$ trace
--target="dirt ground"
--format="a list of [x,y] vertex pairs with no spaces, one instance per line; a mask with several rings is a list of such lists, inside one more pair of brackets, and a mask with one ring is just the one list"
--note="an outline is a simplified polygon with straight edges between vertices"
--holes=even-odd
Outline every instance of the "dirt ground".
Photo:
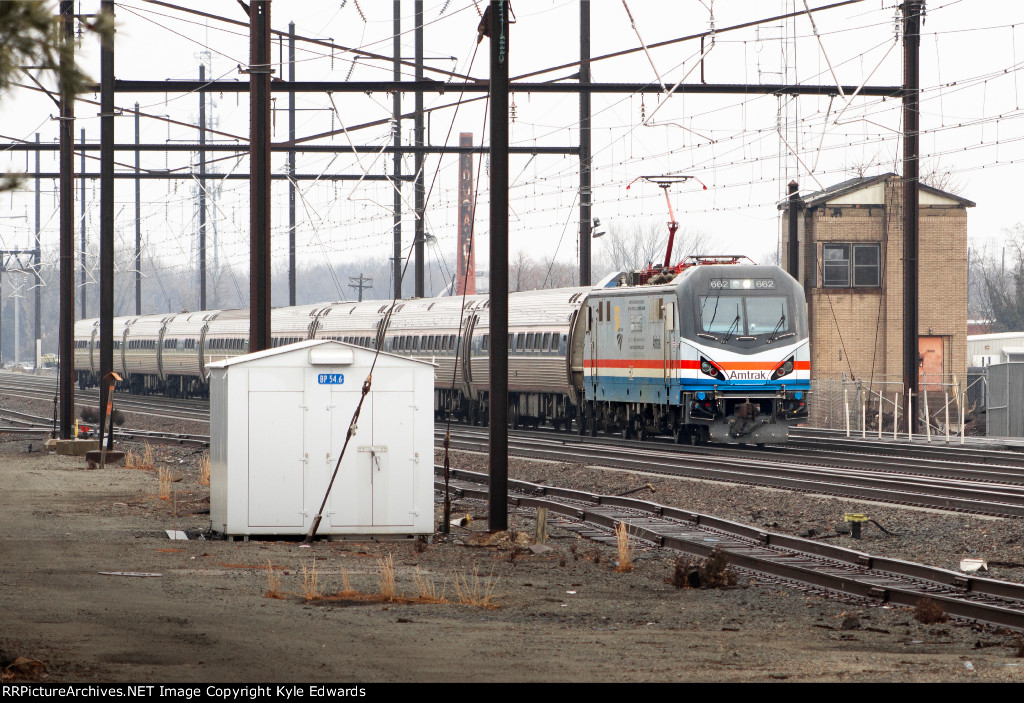
[[[0,440],[0,667],[21,656],[44,662],[46,682],[250,682],[537,681],[541,682],[828,681],[1024,681],[1024,663],[1016,636],[956,623],[921,625],[911,610],[843,602],[742,576],[735,587],[717,590],[677,589],[668,583],[675,557],[655,552],[637,553],[635,570],[617,574],[615,551],[554,528],[547,552],[538,554],[500,538],[488,547],[483,505],[456,505],[456,514],[477,517],[442,543],[357,543],[320,541],[307,548],[288,541],[170,541],[164,530],[205,531],[209,526],[207,489],[198,482],[198,454],[185,448],[157,449],[155,465],[176,474],[172,500],[158,500],[155,473],[118,466],[86,471],[82,459],[39,453],[39,441]],[[451,603],[384,603],[365,596],[381,592],[380,559],[393,558],[397,593],[414,598],[432,589]],[[304,574],[315,568],[320,592],[360,591],[334,600],[304,598]],[[281,598],[268,598],[268,562],[280,578]],[[513,515],[519,533],[533,532],[532,516]],[[135,572],[160,576],[105,575],[101,572]],[[490,599],[494,608],[459,602]]]

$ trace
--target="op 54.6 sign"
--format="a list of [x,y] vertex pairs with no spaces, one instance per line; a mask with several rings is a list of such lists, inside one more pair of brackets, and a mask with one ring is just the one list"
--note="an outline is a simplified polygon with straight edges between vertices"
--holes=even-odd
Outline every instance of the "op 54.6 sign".
[[344,374],[336,373],[325,373],[321,374],[318,374],[318,385],[340,385],[344,383]]

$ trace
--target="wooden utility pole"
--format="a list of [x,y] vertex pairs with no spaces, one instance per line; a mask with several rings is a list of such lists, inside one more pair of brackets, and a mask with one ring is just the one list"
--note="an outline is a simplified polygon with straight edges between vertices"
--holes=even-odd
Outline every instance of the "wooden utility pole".
[[350,285],[349,287],[358,291],[358,301],[363,302],[363,290],[372,287],[374,279],[365,277],[361,272],[358,277],[350,277]]

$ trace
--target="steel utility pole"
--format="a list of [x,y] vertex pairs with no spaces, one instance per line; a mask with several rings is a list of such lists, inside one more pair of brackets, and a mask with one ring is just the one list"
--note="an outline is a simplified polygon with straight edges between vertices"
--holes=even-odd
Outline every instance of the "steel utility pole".
[[85,320],[88,316],[87,309],[87,294],[86,287],[87,279],[86,256],[87,239],[86,232],[86,220],[87,216],[86,201],[86,171],[85,128],[81,129],[80,177],[81,203],[80,260],[81,269],[80,274],[81,318]]
[[[393,158],[393,172],[394,178],[393,207],[394,211],[393,220],[393,296],[396,300],[402,298],[402,237],[401,156],[401,94],[398,90],[393,95],[393,144],[395,151]],[[400,60],[401,44],[401,35],[400,0],[393,0],[393,79],[396,83],[401,80],[401,64]]]
[[[35,196],[36,200],[35,227],[35,245],[33,255],[33,275],[35,280],[34,313],[34,330],[35,334],[34,353],[34,371],[38,374],[41,360],[41,296],[42,282],[40,273],[41,259],[40,241],[41,229],[40,190],[40,180],[38,176],[40,172],[40,156],[37,150],[36,155],[36,185]],[[36,142],[39,143],[40,135],[36,132]]]
[[[591,93],[581,88],[579,99],[579,119],[580,125],[579,148],[580,175],[579,188],[580,207],[579,254],[579,282],[581,286],[588,286],[592,284],[591,261],[591,231],[592,204],[591,176]],[[580,0],[580,54],[579,85],[588,87],[591,81],[590,72],[590,0]]]
[[[140,151],[136,148],[135,155],[135,253],[135,305],[136,315],[142,315],[141,272],[141,181],[138,177],[140,170]],[[137,147],[140,142],[140,126],[139,103],[135,103],[135,142]]]
[[[64,82],[61,82],[60,101],[59,165],[60,275],[59,334],[59,377],[58,381],[60,404],[59,436],[63,439],[71,439],[74,410],[74,337],[74,193],[73,136],[74,116],[73,97]],[[70,71],[74,60],[74,13],[73,0],[61,0],[59,8],[62,27],[62,39],[69,48],[61,54],[61,71]]]
[[[288,152],[289,197],[289,306],[296,306],[296,194],[294,177],[296,165],[294,150]],[[295,27],[294,22],[290,22],[288,35],[289,83],[295,83]],[[289,135],[289,141],[293,144],[296,137],[296,116],[295,91],[289,91],[288,113]]]
[[800,275],[799,265],[800,255],[798,237],[798,216],[800,208],[799,187],[797,182],[793,180],[788,185],[788,260],[787,264],[788,272],[803,285],[803,281]]
[[[114,138],[114,34],[103,40],[101,48],[101,96],[100,233],[100,367],[99,411],[101,439],[106,425],[106,411],[110,394],[114,388],[106,382],[113,370],[114,265]],[[101,11],[109,14],[112,20],[114,13],[114,0],[102,0]],[[113,432],[108,432],[106,437],[108,450],[113,448]]]
[[[425,248],[424,243],[425,229],[423,220],[425,204],[424,157],[422,151],[417,151],[414,160],[415,168],[414,203],[415,211],[414,244],[415,286],[414,295],[417,299],[424,297],[424,260]],[[420,83],[424,78],[423,0],[414,0],[415,17],[414,21],[415,51],[415,80]],[[424,105],[423,90],[417,90],[415,94],[415,145],[421,148],[425,145],[423,111]]]
[[[198,199],[199,231],[198,236],[199,275],[200,293],[199,300],[200,310],[207,310],[206,230],[206,137],[206,92],[200,92],[199,117],[199,186]],[[205,64],[200,64],[199,73],[200,82],[205,82]]]
[[490,215],[489,362],[490,382],[489,405],[489,531],[506,531],[508,523],[507,495],[508,463],[508,353],[508,137],[509,41],[508,4],[503,0],[492,0],[489,6],[490,18],[490,152],[491,158],[490,181]]
[[920,406],[919,400],[918,279],[919,245],[919,72],[920,23],[924,0],[906,0],[902,5],[904,33],[904,79],[903,112],[904,133],[903,144],[903,232],[904,238],[903,261],[903,365],[904,387],[910,395],[914,416],[909,418],[909,423],[915,433],[918,429],[917,410]]
[[270,204],[271,200],[270,155],[270,104],[271,62],[270,0],[253,0],[249,7],[250,21],[250,176],[250,353],[270,348],[270,310],[271,290],[270,267]]

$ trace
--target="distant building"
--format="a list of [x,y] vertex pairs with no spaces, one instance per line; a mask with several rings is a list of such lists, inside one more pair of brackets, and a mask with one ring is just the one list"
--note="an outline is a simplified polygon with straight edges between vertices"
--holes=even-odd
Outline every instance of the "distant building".
[[[903,196],[901,176],[890,173],[878,176],[852,179],[804,197],[798,220],[799,271],[793,273],[804,286],[808,307],[812,355],[812,373],[819,378],[847,376],[866,382],[901,382],[903,371]],[[957,195],[920,185],[919,266],[919,326],[921,369],[929,383],[965,379],[967,364],[967,209],[976,204]],[[789,270],[788,204],[784,201],[779,207],[783,214],[781,263]]]
[[968,337],[975,335],[983,335],[991,333],[994,321],[995,320],[982,319],[984,320],[968,320],[967,329]]
[[968,365],[974,367],[987,366],[1000,363],[1024,361],[1024,332],[1006,332],[1001,333],[968,335],[967,342]]

